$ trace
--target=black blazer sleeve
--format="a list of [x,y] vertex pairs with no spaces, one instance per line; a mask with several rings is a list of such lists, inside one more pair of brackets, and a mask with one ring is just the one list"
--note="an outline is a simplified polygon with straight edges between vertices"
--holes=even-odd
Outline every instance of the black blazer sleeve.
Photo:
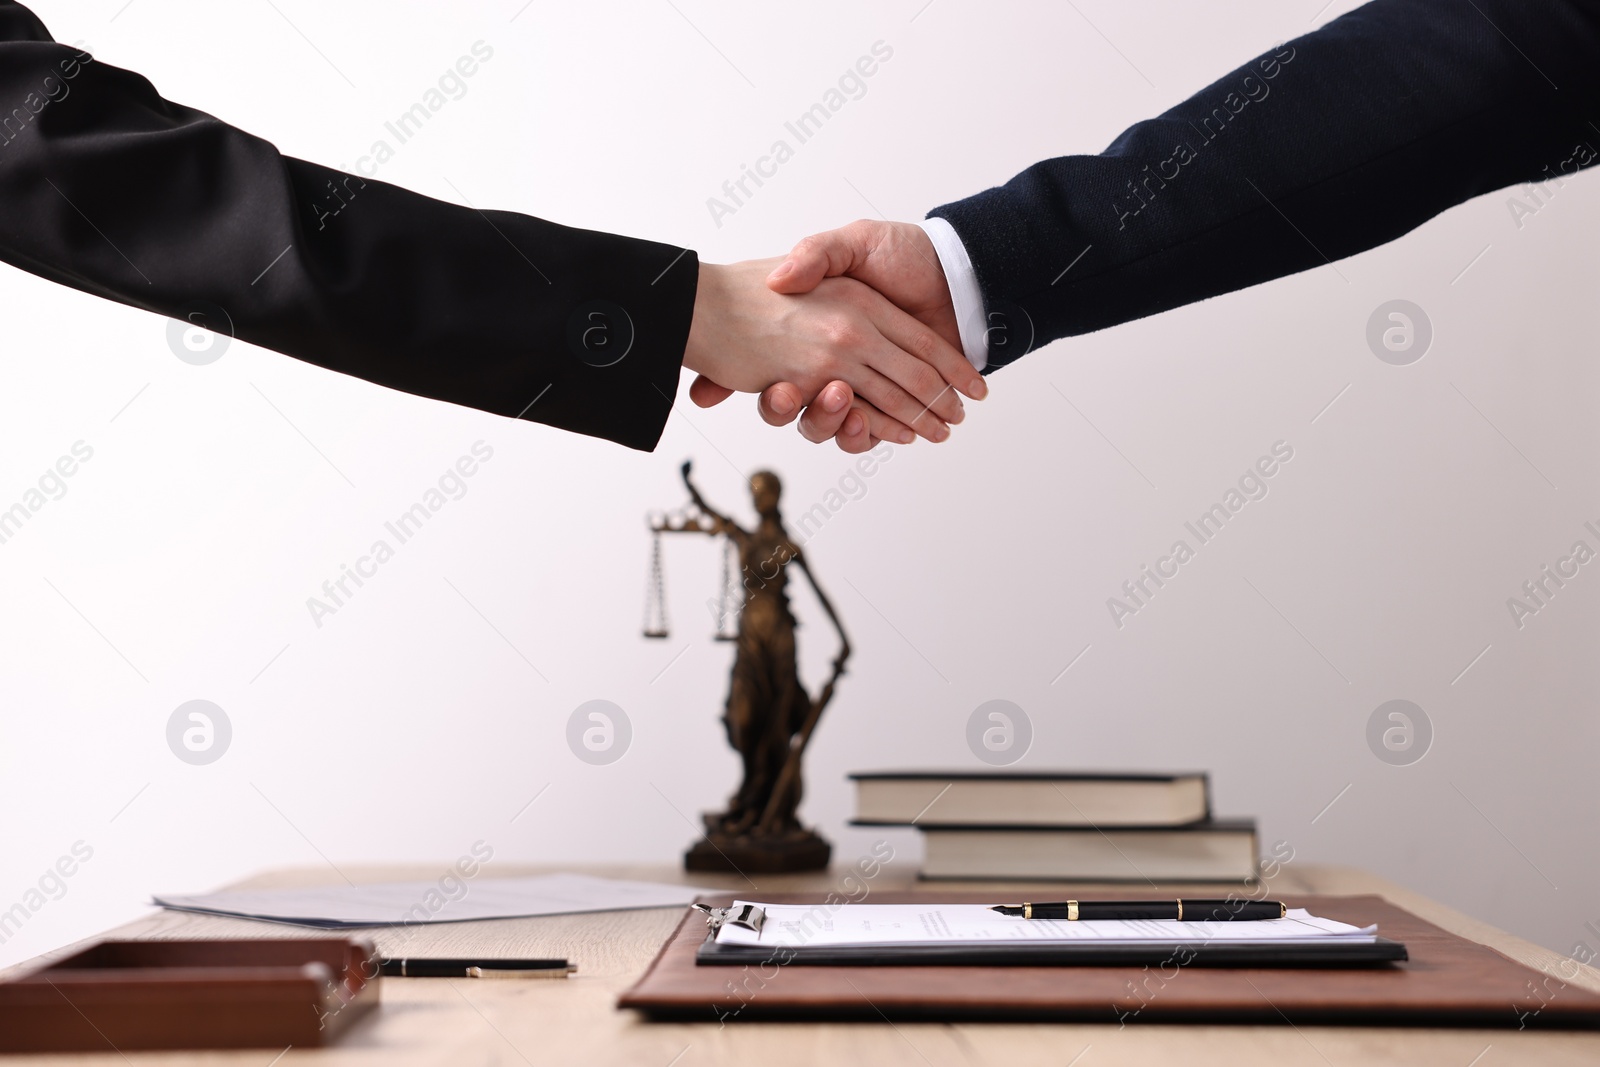
[[656,443],[674,398],[697,285],[697,257],[686,249],[565,227],[513,212],[473,210],[279,154],[271,143],[162,98],[144,78],[54,42],[36,16],[17,3],[0,2],[0,180],[0,260],[80,290],[172,317],[190,319],[252,343],[386,386],[649,449]]
[[1454,204],[1517,182],[1542,183],[1547,194],[1600,157],[1600,11],[1595,3],[1572,0],[1376,0],[1241,67],[1165,113],[1129,128],[1100,155],[1061,157],[1036,164],[1002,186],[933,210],[956,228],[974,264],[991,324],[991,369],[1053,339],[1084,333],[1324,264],[1394,239]]

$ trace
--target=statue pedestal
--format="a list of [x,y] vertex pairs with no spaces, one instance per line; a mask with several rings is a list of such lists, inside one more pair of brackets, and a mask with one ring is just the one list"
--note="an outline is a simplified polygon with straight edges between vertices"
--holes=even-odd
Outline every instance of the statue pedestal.
[[779,873],[809,871],[827,869],[831,856],[831,845],[814,831],[801,829],[778,836],[731,834],[715,829],[708,829],[705,837],[696,842],[684,855],[685,870],[736,873]]

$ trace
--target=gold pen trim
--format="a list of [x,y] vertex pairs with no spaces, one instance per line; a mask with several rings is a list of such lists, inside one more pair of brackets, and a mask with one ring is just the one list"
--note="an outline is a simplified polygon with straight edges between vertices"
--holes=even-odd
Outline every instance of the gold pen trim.
[[1079,906],[1077,900],[1069,900],[1067,903],[1067,917],[1069,921],[1077,921],[1079,918]]
[[524,979],[565,978],[576,972],[576,967],[570,966],[562,968],[515,969],[471,966],[465,970],[467,977],[477,979]]
[[1023,906],[1023,917],[1026,919],[1032,919],[1032,904],[1029,902],[1025,902]]
[[1183,903],[1181,898],[1176,898],[1177,909],[1176,918],[1177,921],[1183,921]]

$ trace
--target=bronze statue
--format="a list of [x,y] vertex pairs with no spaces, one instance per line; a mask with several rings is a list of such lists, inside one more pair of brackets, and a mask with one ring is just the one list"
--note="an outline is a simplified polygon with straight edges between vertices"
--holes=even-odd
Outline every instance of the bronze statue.
[[[681,473],[697,513],[675,523],[668,517],[651,524],[655,532],[688,532],[728,538],[737,551],[743,591],[735,636],[736,650],[724,718],[728,739],[743,761],[743,781],[724,812],[705,815],[706,836],[686,853],[685,864],[689,870],[789,871],[826,868],[831,849],[825,840],[799,823],[796,813],[803,793],[800,759],[843,670],[851,648],[833,605],[817,583],[801,550],[790,540],[780,512],[781,482],[770,470],[755,473],[749,483],[759,523],[750,531],[709,506],[690,479],[691,463],[684,462]],[[798,674],[795,634],[798,625],[790,609],[787,592],[788,564],[798,565],[839,634],[841,645],[828,680],[814,700],[807,692]],[[659,628],[646,630],[648,636],[665,635],[664,613]],[[662,596],[658,552],[655,594]]]

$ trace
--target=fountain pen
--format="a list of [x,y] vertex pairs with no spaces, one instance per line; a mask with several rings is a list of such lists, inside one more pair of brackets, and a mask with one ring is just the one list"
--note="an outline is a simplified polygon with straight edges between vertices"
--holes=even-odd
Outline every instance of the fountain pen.
[[387,977],[450,978],[520,978],[567,977],[578,969],[564,959],[506,959],[398,958],[382,957],[379,973]]
[[1004,915],[1033,919],[1069,920],[1160,920],[1223,921],[1280,919],[1286,916],[1287,908],[1282,902],[1217,899],[1175,898],[1170,900],[1108,901],[1073,901],[992,906],[992,910]]

